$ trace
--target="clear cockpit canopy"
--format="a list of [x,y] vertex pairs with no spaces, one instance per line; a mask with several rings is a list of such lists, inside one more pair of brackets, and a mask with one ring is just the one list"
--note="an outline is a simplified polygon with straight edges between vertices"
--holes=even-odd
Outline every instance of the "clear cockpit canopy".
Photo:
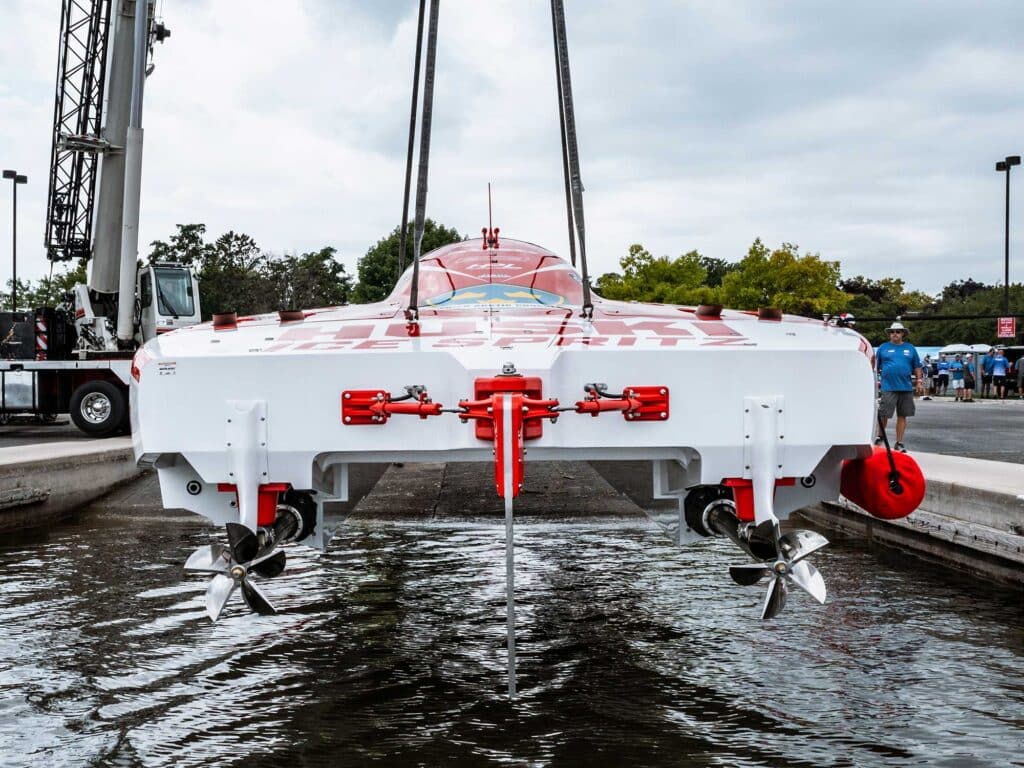
[[[582,305],[582,285],[580,275],[564,259],[538,246],[520,241],[502,239],[499,249],[485,250],[479,238],[443,247],[421,257],[419,280],[419,305],[421,309],[554,308]],[[410,266],[400,279],[389,299],[408,304],[413,271]]]

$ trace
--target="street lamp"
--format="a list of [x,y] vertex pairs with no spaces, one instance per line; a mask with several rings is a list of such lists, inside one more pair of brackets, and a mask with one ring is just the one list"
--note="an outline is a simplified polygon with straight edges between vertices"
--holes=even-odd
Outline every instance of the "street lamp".
[[1003,315],[1009,315],[1009,220],[1010,204],[1009,200],[1010,192],[1010,168],[1021,164],[1021,156],[1008,156],[1002,161],[998,161],[995,166],[996,172],[1005,172],[1006,178],[1005,211],[1005,259]]
[[17,240],[17,185],[27,183],[27,176],[19,174],[14,170],[3,170],[2,175],[2,179],[11,179],[13,194],[12,221],[12,289],[11,297],[12,311],[17,311],[17,262],[16,258]]

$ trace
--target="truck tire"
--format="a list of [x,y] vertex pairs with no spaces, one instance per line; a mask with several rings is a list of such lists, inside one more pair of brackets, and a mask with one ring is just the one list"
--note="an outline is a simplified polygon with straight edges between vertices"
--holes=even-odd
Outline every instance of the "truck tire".
[[72,395],[69,408],[70,416],[75,425],[83,432],[94,437],[106,437],[116,434],[120,429],[128,407],[125,394],[121,388],[107,381],[96,380],[84,383],[77,388]]

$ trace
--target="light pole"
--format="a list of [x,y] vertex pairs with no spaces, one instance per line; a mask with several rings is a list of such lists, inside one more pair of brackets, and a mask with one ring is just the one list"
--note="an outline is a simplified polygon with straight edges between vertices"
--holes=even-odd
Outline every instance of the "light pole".
[[12,287],[11,297],[12,311],[17,311],[17,263],[16,259],[17,239],[17,185],[27,183],[27,176],[19,174],[14,170],[3,170],[2,175],[3,179],[10,179],[12,183],[13,196],[12,219]]
[[1021,164],[1021,156],[1008,156],[1002,161],[997,161],[995,168],[997,172],[1005,172],[1005,186],[1006,190],[1005,197],[1005,254],[1004,277],[1004,294],[1003,311],[1004,315],[1009,315],[1009,249],[1010,175],[1011,168]]

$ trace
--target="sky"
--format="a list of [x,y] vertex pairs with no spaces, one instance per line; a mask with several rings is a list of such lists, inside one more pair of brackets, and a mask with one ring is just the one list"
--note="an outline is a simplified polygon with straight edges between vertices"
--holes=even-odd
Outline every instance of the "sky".
[[[710,257],[738,261],[756,236],[772,247],[786,241],[841,264],[843,276],[897,277],[930,294],[963,277],[1002,284],[1005,186],[993,163],[1009,154],[1024,154],[1023,2],[912,1],[565,0],[567,29],[580,151],[591,275],[614,270],[633,242],[670,257],[695,249]],[[140,247],[173,234],[176,223],[205,223],[211,238],[229,230],[249,233],[266,252],[293,253],[333,246],[351,273],[361,255],[400,221],[416,26],[416,0],[156,0],[172,36],[155,50],[155,70],[147,80],[143,121],[145,140]],[[487,183],[493,183],[494,217],[504,236],[536,242],[565,255],[568,249],[549,4],[544,0],[441,0],[427,216],[474,237],[487,222]],[[29,175],[29,185],[19,188],[19,277],[37,278],[49,270],[43,243],[60,10],[59,0],[4,0],[0,5],[0,165]],[[1011,201],[1011,282],[1024,282],[1024,189],[1014,180]],[[10,279],[10,182],[0,183],[0,282]]]

